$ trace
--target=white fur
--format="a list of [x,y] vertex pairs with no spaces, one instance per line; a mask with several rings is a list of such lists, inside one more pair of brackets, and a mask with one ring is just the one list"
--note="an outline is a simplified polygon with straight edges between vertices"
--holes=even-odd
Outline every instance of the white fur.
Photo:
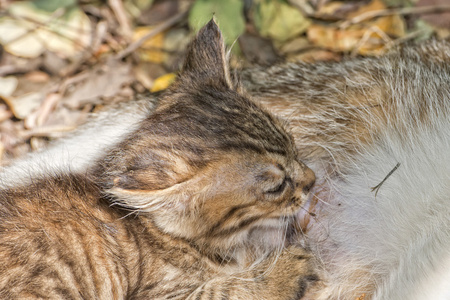
[[72,172],[79,173],[84,172],[109,149],[115,144],[122,140],[122,138],[137,128],[138,124],[151,112],[153,104],[148,100],[141,100],[131,104],[127,107],[122,106],[106,111],[100,113],[94,116],[77,131],[65,138],[54,143],[47,149],[29,154],[23,158],[15,161],[10,165],[3,168],[0,172],[0,187],[5,187],[25,185],[29,183],[34,179],[50,174],[54,174],[64,172]]
[[[317,176],[323,182],[317,182],[328,190],[316,223],[312,225],[308,236],[313,241],[314,249],[327,268],[329,279],[329,290],[326,295],[341,299],[354,299],[352,292],[370,282],[376,286],[373,299],[401,300],[450,299],[450,123],[445,114],[432,118],[434,128],[417,126],[409,131],[401,134],[394,129],[387,127],[375,143],[368,145],[358,154],[348,156],[350,163],[340,177]],[[376,193],[372,189],[384,179],[397,163],[401,165],[386,180]],[[372,278],[359,276],[361,270],[367,269]],[[324,174],[321,165],[311,166],[319,174]]]

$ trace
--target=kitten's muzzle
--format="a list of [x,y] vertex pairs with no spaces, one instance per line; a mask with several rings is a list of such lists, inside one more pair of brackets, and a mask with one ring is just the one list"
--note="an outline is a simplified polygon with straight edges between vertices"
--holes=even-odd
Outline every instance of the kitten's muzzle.
[[308,194],[311,189],[314,185],[316,178],[314,173],[311,169],[306,167],[301,178],[297,183],[296,181],[296,187],[297,189],[301,189],[302,191],[305,195]]

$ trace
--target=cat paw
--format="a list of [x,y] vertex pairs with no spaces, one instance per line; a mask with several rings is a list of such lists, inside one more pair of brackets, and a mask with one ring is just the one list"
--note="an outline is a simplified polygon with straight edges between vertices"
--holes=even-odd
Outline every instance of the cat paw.
[[319,281],[319,277],[317,274],[317,264],[314,258],[310,252],[304,249],[292,246],[283,250],[280,254],[271,256],[274,266],[268,266],[267,275],[267,282],[272,288],[273,294],[268,298],[277,300],[288,299],[301,299],[309,289]]

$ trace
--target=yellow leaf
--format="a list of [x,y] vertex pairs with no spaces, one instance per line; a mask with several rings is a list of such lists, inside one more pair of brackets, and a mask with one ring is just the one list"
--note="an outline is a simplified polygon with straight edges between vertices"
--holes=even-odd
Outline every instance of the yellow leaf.
[[386,7],[384,3],[380,0],[374,0],[365,5],[361,6],[360,8],[355,11],[349,13],[346,17],[349,19],[353,18],[353,17],[361,15],[361,14],[373,11],[383,10],[387,8]]
[[[164,54],[162,50],[163,46],[164,38],[164,33],[160,33],[145,41],[138,50],[139,55],[141,60],[149,62],[159,63],[163,62]],[[137,27],[134,31],[133,37],[133,41],[139,40],[141,38],[151,31],[153,30],[154,26],[144,26],[140,27]]]
[[151,87],[151,92],[157,92],[165,89],[171,85],[174,81],[176,77],[176,74],[174,73],[170,73],[166,74],[157,78],[154,82],[152,89]]
[[[366,20],[360,23],[343,28],[339,28],[318,24],[314,24],[309,27],[307,33],[308,39],[314,44],[334,51],[343,52],[355,51],[360,54],[365,55],[376,55],[382,53],[385,45],[391,38],[401,37],[405,35],[405,24],[403,18],[397,15],[381,17]],[[367,12],[385,9],[383,2],[379,0],[374,0],[366,5],[361,7],[357,11],[349,13],[346,19],[351,19]]]

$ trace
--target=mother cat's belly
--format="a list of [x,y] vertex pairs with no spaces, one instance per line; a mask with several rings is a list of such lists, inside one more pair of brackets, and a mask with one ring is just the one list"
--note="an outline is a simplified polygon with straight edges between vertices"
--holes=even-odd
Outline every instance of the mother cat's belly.
[[[354,155],[352,167],[348,167],[345,174],[332,175],[323,168],[323,164],[308,164],[316,173],[317,180],[310,199],[300,217],[307,241],[311,244],[312,249],[322,262],[325,270],[324,275],[329,285],[315,299],[411,299],[416,300],[439,299],[450,299],[450,207],[449,203],[450,187],[445,176],[449,173],[450,155],[444,155],[438,160],[433,159],[432,153],[442,149],[447,140],[437,138],[441,134],[437,133],[435,139],[425,147],[407,149],[400,143],[390,143],[389,147],[376,145],[364,154]],[[394,171],[378,189],[374,189],[399,162],[400,166]],[[390,153],[402,154],[394,158]]]

